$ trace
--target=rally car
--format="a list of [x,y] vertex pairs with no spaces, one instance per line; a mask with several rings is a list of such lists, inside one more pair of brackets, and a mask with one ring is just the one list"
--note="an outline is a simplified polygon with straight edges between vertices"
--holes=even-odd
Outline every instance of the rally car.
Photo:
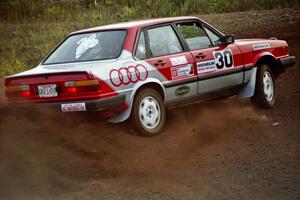
[[130,22],[110,25],[77,31],[69,34],[36,68],[5,78],[5,92],[9,101],[16,103],[33,102],[58,108],[63,112],[84,111],[97,110],[107,118],[109,122],[121,122],[131,118],[139,132],[146,136],[153,136],[163,131],[166,121],[166,109],[191,102],[235,95],[239,98],[252,98],[254,102],[263,107],[270,108],[275,104],[276,96],[276,89],[275,80],[278,75],[284,72],[287,67],[292,66],[295,62],[295,57],[289,55],[287,42],[275,38],[269,39],[251,39],[235,40],[232,35],[225,35],[201,19],[194,17],[176,17]]

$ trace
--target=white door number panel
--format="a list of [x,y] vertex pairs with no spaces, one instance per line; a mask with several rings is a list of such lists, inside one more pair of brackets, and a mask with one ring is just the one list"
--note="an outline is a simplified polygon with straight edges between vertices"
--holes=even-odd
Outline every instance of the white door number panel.
[[234,66],[234,63],[232,51],[229,49],[227,49],[223,51],[217,51],[213,52],[214,59],[210,60],[207,60],[202,62],[198,62],[197,65],[197,73],[199,74],[211,72],[218,70],[219,70],[232,67]]
[[232,51],[229,49],[227,49],[223,51],[217,51],[213,52],[214,58],[215,58],[215,62],[217,69],[221,69],[225,67],[228,68],[232,67],[233,65],[234,67],[234,63]]

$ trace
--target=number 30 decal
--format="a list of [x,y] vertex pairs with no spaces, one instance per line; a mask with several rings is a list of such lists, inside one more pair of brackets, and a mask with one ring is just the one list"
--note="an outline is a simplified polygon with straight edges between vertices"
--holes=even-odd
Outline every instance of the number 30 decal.
[[219,69],[221,69],[225,66],[227,68],[232,67],[233,65],[233,57],[232,53],[230,49],[223,51],[221,51],[213,52],[215,60],[216,67]]

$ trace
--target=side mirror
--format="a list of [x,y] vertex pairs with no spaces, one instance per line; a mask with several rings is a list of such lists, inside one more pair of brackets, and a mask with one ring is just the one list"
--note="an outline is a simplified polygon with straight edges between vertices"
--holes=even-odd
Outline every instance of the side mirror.
[[222,39],[224,44],[228,45],[234,43],[235,40],[233,35],[225,35]]

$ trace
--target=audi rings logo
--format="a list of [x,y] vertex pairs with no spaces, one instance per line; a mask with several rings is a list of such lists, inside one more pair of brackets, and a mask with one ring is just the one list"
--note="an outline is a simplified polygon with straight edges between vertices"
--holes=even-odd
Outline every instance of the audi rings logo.
[[136,66],[130,66],[126,68],[124,67],[122,67],[118,69],[112,69],[109,74],[111,82],[114,86],[118,87],[122,85],[127,85],[131,83],[135,83],[139,81],[143,81],[147,79],[148,75],[148,71],[145,66],[144,66],[140,64]]

